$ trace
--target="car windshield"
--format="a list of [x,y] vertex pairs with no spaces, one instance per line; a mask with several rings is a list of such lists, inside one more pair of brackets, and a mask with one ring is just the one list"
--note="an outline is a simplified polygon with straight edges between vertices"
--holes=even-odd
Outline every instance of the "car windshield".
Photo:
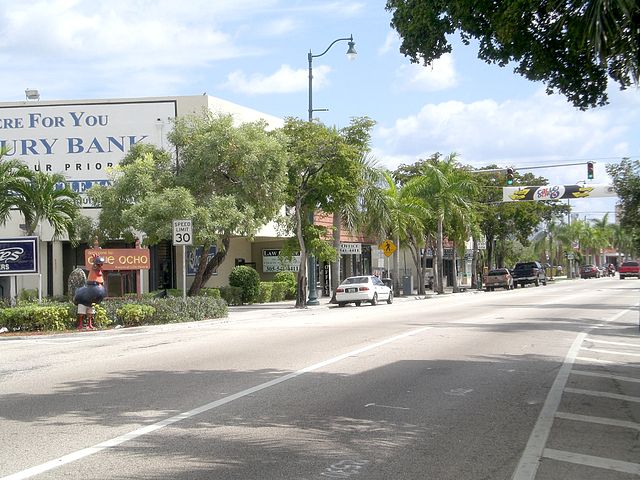
[[348,278],[343,281],[343,284],[355,284],[368,283],[368,277],[363,276],[361,277],[352,277]]
[[630,262],[625,262],[621,265],[626,266],[638,266],[639,264],[638,262],[634,261],[628,261]]

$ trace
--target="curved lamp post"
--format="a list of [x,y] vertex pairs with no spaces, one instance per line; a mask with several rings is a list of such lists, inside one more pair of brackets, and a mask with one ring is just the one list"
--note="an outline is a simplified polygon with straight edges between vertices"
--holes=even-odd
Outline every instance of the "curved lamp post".
[[[355,49],[355,43],[352,34],[350,37],[340,38],[333,41],[321,54],[313,55],[311,49],[308,54],[308,80],[309,84],[308,93],[308,121],[313,122],[313,111],[327,111],[327,108],[317,109],[313,109],[312,83],[313,79],[312,66],[313,59],[325,55],[331,48],[335,44],[341,41],[348,41],[348,49],[346,53],[348,60],[355,60],[357,53]],[[308,270],[308,296],[307,305],[318,305],[319,301],[317,297],[316,278],[316,261],[314,255],[309,255],[307,268]],[[314,212],[312,208],[309,212],[309,220],[311,226],[314,221]]]

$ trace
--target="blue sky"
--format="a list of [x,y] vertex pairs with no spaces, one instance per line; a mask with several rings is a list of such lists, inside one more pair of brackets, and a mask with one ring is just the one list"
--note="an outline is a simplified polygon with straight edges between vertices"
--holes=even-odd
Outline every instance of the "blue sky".
[[[403,163],[412,163],[435,152],[458,153],[461,161],[478,167],[493,163],[504,166],[544,165],[596,160],[594,183],[608,183],[604,165],[625,157],[640,158],[640,95],[635,87],[621,93],[614,84],[610,87],[611,105],[584,112],[573,107],[561,96],[546,96],[543,84],[528,82],[509,67],[501,68],[478,60],[475,46],[463,46],[456,38],[453,52],[428,67],[413,65],[399,51],[400,40],[390,26],[391,14],[384,9],[385,1],[255,0],[81,0],[17,1],[0,0],[0,60],[4,67],[0,75],[1,101],[23,101],[25,88],[38,88],[42,100],[88,99],[201,94],[205,93],[281,117],[292,116],[306,119],[308,103],[307,53],[320,54],[335,39],[353,35],[358,56],[352,63],[346,59],[347,42],[338,42],[324,56],[314,59],[313,107],[330,109],[314,115],[328,125],[345,126],[353,116],[368,116],[377,122],[372,141],[373,152],[380,164],[392,169]],[[586,165],[534,170],[554,183],[574,183],[586,179]],[[614,199],[584,199],[573,204],[580,217],[599,217],[613,211]]]

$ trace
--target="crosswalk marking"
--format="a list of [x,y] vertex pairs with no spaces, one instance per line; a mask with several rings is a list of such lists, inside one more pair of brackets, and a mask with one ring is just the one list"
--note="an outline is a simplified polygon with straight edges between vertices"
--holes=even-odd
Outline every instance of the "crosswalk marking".
[[543,457],[555,460],[593,467],[606,469],[631,474],[640,475],[640,464],[616,460],[608,458],[582,454],[552,449],[545,448],[543,452]]
[[601,417],[588,416],[563,412],[557,412],[555,416],[558,418],[583,422],[627,428],[631,429],[640,430],[640,423]]
[[573,388],[565,388],[565,392],[599,397],[608,398],[633,402],[640,402],[640,397],[625,395],[610,393],[606,392],[589,390]]
[[585,371],[581,370],[577,370],[573,369],[571,374],[576,375],[588,376],[595,377],[612,379],[620,381],[632,382],[636,383],[640,383],[640,378],[636,378],[623,376],[613,375],[606,373]]

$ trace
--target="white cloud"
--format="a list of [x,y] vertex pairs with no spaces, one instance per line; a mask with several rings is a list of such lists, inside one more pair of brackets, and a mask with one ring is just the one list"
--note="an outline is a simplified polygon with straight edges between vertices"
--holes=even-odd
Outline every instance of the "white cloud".
[[429,66],[425,66],[417,64],[402,65],[396,73],[396,85],[401,89],[432,91],[437,91],[449,89],[457,85],[458,79],[452,54],[445,54],[441,57],[433,61]]
[[383,55],[389,52],[393,49],[397,50],[400,42],[400,38],[398,34],[395,30],[391,30],[387,33],[384,44],[378,49],[378,54]]
[[[241,71],[235,71],[229,74],[226,82],[222,87],[238,92],[253,95],[280,93],[287,93],[303,91],[308,88],[308,69],[299,69],[295,70],[287,65],[282,65],[279,70],[268,76],[261,74],[256,74],[248,75]],[[328,84],[327,74],[331,71],[331,67],[325,65],[321,65],[313,69],[313,84],[314,90],[322,87]]]
[[396,165],[392,163],[395,158],[413,155],[415,161],[429,156],[436,151],[445,154],[456,152],[460,154],[463,162],[478,166],[493,163],[518,166],[555,163],[562,159],[585,159],[629,155],[627,139],[633,126],[638,124],[640,115],[635,110],[625,108],[626,102],[617,102],[623,104],[584,112],[577,110],[559,96],[547,96],[542,90],[528,99],[499,102],[489,99],[469,103],[450,101],[437,104],[426,104],[415,114],[396,120],[394,125],[377,127],[374,136],[380,151],[379,155],[393,169]]

